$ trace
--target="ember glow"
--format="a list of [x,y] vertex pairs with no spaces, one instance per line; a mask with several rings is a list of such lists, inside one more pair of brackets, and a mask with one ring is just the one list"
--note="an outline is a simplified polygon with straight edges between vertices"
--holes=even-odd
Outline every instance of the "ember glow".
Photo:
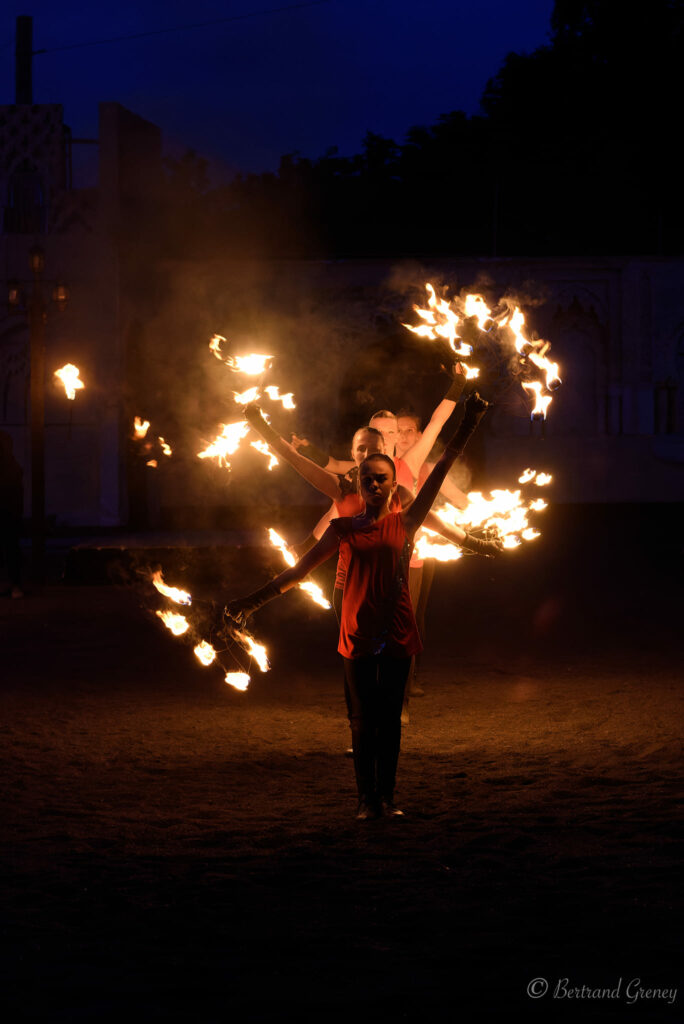
[[134,420],[134,436],[136,440],[144,439],[150,426],[150,422],[146,420],[142,420],[141,418],[136,416]]
[[249,431],[249,424],[245,421],[239,421],[233,424],[221,424],[221,433],[202,451],[197,454],[200,459],[211,458],[216,458],[219,465],[227,468],[231,467],[227,457],[236,452],[242,440]]
[[54,372],[54,376],[58,378],[64,387],[67,398],[73,401],[77,390],[84,389],[85,385],[80,379],[80,373],[79,368],[69,363]]
[[153,575],[151,580],[156,589],[163,595],[178,604],[185,605],[190,605],[192,601],[190,593],[179,588],[167,586],[164,582],[161,570],[157,570]]
[[189,628],[189,624],[186,618],[181,614],[169,611],[157,611],[156,614],[162,621],[167,628],[171,631],[174,636],[180,636],[186,633]]
[[211,665],[216,658],[216,652],[211,644],[203,640],[194,647],[194,654],[204,667]]
[[246,691],[251,680],[249,675],[244,672],[228,672],[225,676],[225,682],[236,689],[242,691]]
[[146,466],[153,468],[157,468],[158,467],[158,463],[156,459],[153,459],[146,462]]
[[545,418],[552,396],[548,393],[556,390],[561,384],[559,364],[548,359],[549,341],[529,339],[524,332],[525,318],[520,308],[505,298],[497,308],[505,311],[494,315],[482,296],[473,294],[451,300],[438,298],[432,284],[425,285],[428,297],[428,307],[424,308],[414,305],[414,310],[422,322],[416,325],[403,324],[420,338],[445,341],[463,363],[466,379],[472,379],[479,375],[478,367],[468,360],[472,357],[476,360],[478,350],[465,343],[459,334],[465,319],[475,318],[480,331],[487,334],[489,347],[494,342],[500,346],[501,352],[510,364],[511,373],[528,379],[522,385],[533,393],[536,401],[531,414],[533,419]]
[[[324,596],[320,586],[311,580],[307,580],[298,584],[298,588],[307,593],[310,598],[314,603],[327,610],[331,608],[331,604]],[[295,556],[289,548],[286,542],[272,527],[268,532],[270,542],[276,549],[280,551],[286,564],[291,567],[295,565],[296,561]]]

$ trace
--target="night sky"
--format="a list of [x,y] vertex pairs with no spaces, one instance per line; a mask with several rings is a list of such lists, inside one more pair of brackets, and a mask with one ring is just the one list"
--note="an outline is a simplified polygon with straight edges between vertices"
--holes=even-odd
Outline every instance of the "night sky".
[[[96,7],[71,0],[36,0],[29,4],[9,4],[0,18],[1,103],[14,101],[14,33],[17,14],[34,16],[34,49],[52,51],[34,57],[34,103],[62,103],[74,136],[97,135],[97,103],[114,99],[159,125],[172,152],[190,146],[218,163],[217,168],[258,171],[276,168],[281,154],[293,151],[315,158],[334,145],[344,154],[358,153],[363,136],[369,130],[401,141],[409,126],[433,123],[440,114],[457,109],[476,114],[482,89],[509,51],[528,52],[547,41],[553,0],[529,0],[514,5],[504,0],[482,0],[477,4],[439,0],[409,3],[404,0],[337,0],[275,13],[258,13],[286,5],[275,0],[214,0],[143,2],[105,0]],[[190,25],[247,14],[257,14],[240,20],[98,45],[61,49],[81,43]]]

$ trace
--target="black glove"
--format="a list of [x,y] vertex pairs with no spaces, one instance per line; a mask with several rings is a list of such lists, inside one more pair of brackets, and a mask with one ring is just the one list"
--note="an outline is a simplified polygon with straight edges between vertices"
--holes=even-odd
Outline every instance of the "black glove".
[[297,451],[303,456],[324,469],[330,456],[308,440],[302,443],[297,447]]
[[449,452],[460,455],[466,446],[467,442],[481,420],[489,405],[477,392],[473,392],[466,401],[464,415],[460,425],[455,435],[448,443],[446,447]]
[[224,617],[232,620],[243,627],[247,618],[254,612],[281,593],[274,580],[246,597],[229,602],[224,609]]
[[492,540],[484,540],[474,537],[470,534],[466,533],[466,535],[460,546],[481,555],[496,557],[504,550],[502,541],[498,539]]
[[264,417],[260,407],[257,403],[253,402],[246,405],[244,412],[245,418],[249,423],[261,436],[268,444],[281,439],[279,434],[268,424]]
[[444,397],[447,400],[458,402],[466,383],[466,378],[465,374],[462,370],[460,363],[456,362],[450,368],[450,374],[452,378],[450,386]]

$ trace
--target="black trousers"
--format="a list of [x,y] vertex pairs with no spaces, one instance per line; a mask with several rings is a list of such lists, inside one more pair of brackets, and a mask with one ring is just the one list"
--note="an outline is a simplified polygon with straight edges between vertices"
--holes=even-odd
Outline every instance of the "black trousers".
[[401,714],[405,688],[411,663],[411,658],[396,658],[383,654],[353,659],[344,658],[345,694],[351,730],[355,773],[359,796],[372,799],[377,796],[390,801],[393,797],[401,736]]

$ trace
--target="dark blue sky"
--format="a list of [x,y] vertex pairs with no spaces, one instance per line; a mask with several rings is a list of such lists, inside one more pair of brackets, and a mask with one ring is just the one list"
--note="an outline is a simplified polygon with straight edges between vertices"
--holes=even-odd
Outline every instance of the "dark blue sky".
[[34,16],[34,49],[55,50],[34,58],[34,102],[63,103],[66,121],[78,137],[96,135],[98,101],[116,100],[161,126],[171,147],[188,146],[237,170],[264,170],[276,167],[280,154],[295,151],[315,157],[336,144],[342,153],[358,152],[363,135],[369,130],[401,140],[410,125],[431,123],[442,113],[459,108],[475,114],[483,87],[509,50],[528,51],[547,41],[553,0],[479,0],[473,3],[424,0],[420,3],[383,0],[337,0],[303,9],[273,13],[219,25],[82,48],[57,50],[71,44],[186,25],[260,11],[286,4],[289,0],[168,0],[164,1],[103,0],[95,7],[76,0],[37,0],[18,6],[14,0],[0,17],[0,103],[14,101],[14,21],[17,13]]

